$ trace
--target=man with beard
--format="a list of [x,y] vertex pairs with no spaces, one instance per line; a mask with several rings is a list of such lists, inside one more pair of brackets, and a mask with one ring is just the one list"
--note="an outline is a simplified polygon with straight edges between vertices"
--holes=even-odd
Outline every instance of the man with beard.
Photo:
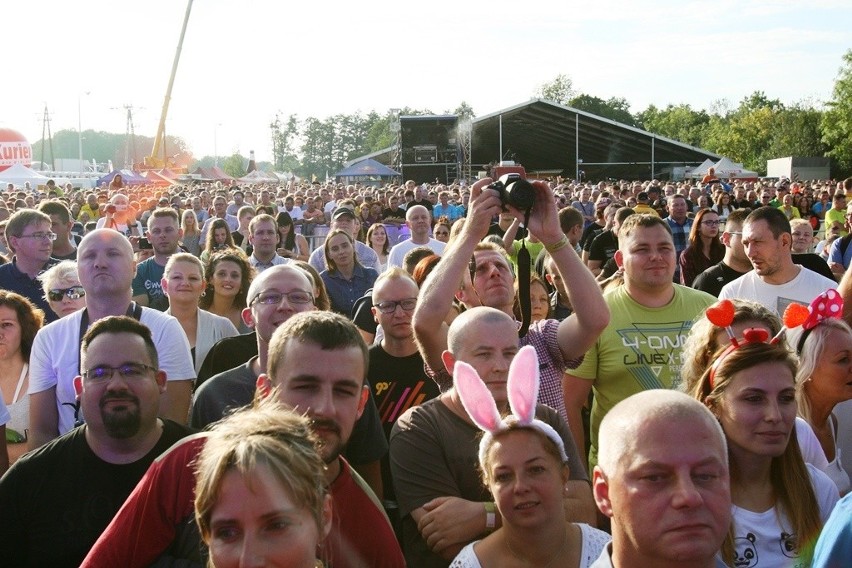
[[157,416],[160,395],[165,392],[166,374],[159,368],[157,352],[149,329],[132,318],[120,316],[101,319],[86,332],[81,344],[81,374],[73,379],[79,402],[88,419],[87,423],[20,459],[0,481],[0,543],[4,556],[4,566],[77,566],[155,458],[190,431],[187,427]]
[[[307,414],[320,441],[320,453],[326,465],[326,481],[333,503],[333,526],[318,555],[326,565],[335,567],[394,568],[405,565],[398,543],[375,495],[340,454],[352,435],[355,422],[362,412],[369,396],[369,389],[365,382],[367,367],[367,348],[354,325],[344,317],[328,312],[311,311],[294,315],[276,330],[269,345],[268,373],[260,375],[257,382],[258,396],[277,396],[281,402]],[[153,464],[81,565],[86,568],[123,566],[128,568],[148,566],[158,560],[164,565],[184,565],[180,561],[204,562],[200,537],[195,526],[193,504],[195,482],[192,464],[202,450],[207,438],[201,434],[177,444]]]
[[131,285],[136,267],[130,242],[121,234],[111,229],[99,229],[86,235],[78,248],[78,271],[81,283],[86,293],[86,308],[43,327],[36,336],[30,358],[29,410],[30,448],[34,449],[67,432],[87,418],[76,398],[73,381],[81,368],[79,345],[83,335],[90,324],[106,317],[124,315],[132,316],[150,329],[162,369],[168,377],[166,389],[160,399],[161,415],[181,423],[186,423],[195,373],[188,340],[176,319],[159,311],[140,306],[131,300]]

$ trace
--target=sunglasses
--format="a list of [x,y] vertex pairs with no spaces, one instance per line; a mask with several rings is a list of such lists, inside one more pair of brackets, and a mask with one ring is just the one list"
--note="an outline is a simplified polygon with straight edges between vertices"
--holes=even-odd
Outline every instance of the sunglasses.
[[62,301],[63,296],[67,296],[69,299],[74,300],[84,297],[86,295],[84,288],[80,285],[62,289],[55,289],[49,290],[47,295],[49,300],[54,301]]

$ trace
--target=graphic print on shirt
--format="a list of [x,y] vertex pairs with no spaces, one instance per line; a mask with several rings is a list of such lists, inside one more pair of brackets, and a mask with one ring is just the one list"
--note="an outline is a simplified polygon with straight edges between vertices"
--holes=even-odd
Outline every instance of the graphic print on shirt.
[[[631,353],[624,355],[622,362],[643,390],[663,388],[677,388],[680,378],[680,371],[683,361],[681,352],[692,325],[692,321],[667,323],[635,323],[630,327],[617,330],[623,346],[631,350]],[[660,377],[664,368],[668,368],[668,373],[672,378],[672,385],[666,385]]]

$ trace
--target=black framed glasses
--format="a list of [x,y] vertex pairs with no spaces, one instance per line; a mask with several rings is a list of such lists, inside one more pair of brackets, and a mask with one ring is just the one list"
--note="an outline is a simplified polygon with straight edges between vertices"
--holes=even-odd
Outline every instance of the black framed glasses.
[[138,363],[125,363],[116,367],[104,365],[97,366],[82,373],[82,377],[87,381],[93,383],[102,383],[107,382],[113,378],[115,372],[117,371],[123,380],[130,381],[137,381],[146,378],[149,371],[156,371],[156,368],[146,364]]
[[85,289],[80,285],[67,288],[53,289],[49,290],[47,294],[49,300],[54,301],[61,301],[63,297],[67,297],[72,300],[75,300],[84,297],[86,294]]
[[700,223],[706,226],[718,226],[720,225],[720,221],[716,220],[705,220]]
[[52,232],[38,232],[27,235],[21,235],[17,238],[32,238],[36,239],[43,240],[55,241],[57,237],[57,234]]
[[398,305],[404,310],[402,311],[410,312],[415,309],[417,302],[417,298],[409,298],[398,301],[384,301],[374,305],[381,313],[388,314],[394,313]]
[[253,305],[257,303],[264,305],[279,305],[284,298],[292,305],[314,304],[314,298],[311,293],[300,290],[295,290],[288,292],[269,291],[260,293],[252,299],[249,305]]

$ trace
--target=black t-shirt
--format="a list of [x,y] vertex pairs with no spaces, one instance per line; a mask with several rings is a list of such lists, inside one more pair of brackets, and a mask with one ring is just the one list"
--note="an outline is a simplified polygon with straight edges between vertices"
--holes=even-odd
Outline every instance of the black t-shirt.
[[130,464],[109,464],[94,454],[85,439],[86,425],[77,428],[19,459],[0,481],[0,549],[3,555],[2,565],[11,567],[24,566],[77,567],[154,460],[178,440],[192,433],[190,428],[168,420],[163,420],[163,429],[158,443],[142,458]]
[[[437,384],[425,372],[423,359],[418,352],[406,357],[396,357],[389,354],[379,345],[373,345],[370,349],[370,360],[368,374],[368,379],[386,438],[388,438],[397,418],[407,410],[439,395],[440,391]],[[388,456],[386,455],[381,462],[384,496],[385,500],[395,500]]]
[[597,223],[593,223],[585,228],[579,242],[580,246],[584,251],[588,252],[595,237],[601,233],[605,228]]
[[417,205],[421,205],[425,207],[429,210],[430,214],[433,210],[433,206],[432,202],[425,198],[419,201],[414,200],[408,203],[408,208]]
[[832,280],[836,280],[827,263],[822,257],[814,253],[800,253],[796,254],[792,254],[792,261],[796,264],[800,265]]
[[608,230],[595,237],[592,243],[589,253],[589,260],[593,260],[601,262],[602,267],[609,259],[613,257],[618,247],[618,242],[614,232],[612,230]]
[[720,262],[698,275],[692,283],[692,288],[703,291],[712,295],[718,297],[724,285],[738,278],[744,274],[733,269],[723,262]]
[[381,214],[383,219],[396,218],[404,220],[407,212],[403,209],[398,207],[394,209],[388,208],[384,209]]

